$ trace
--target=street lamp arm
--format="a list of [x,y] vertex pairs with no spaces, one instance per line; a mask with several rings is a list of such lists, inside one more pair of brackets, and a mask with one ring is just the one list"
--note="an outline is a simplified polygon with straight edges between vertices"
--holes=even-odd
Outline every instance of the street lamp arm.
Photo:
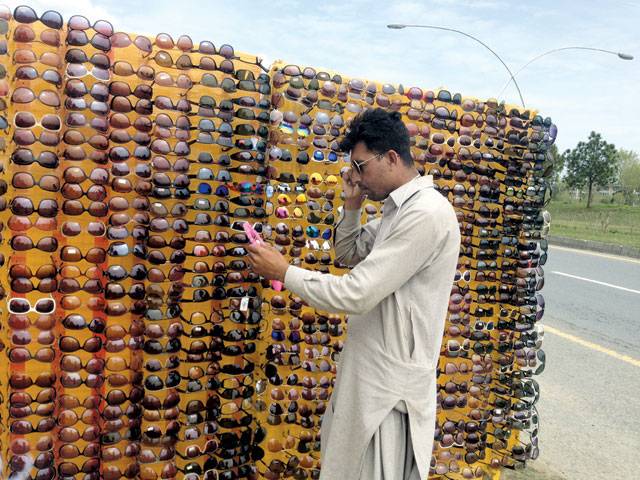
[[519,95],[523,108],[526,108],[522,94],[518,85],[514,78],[514,76],[508,66],[494,50],[482,41],[475,37],[462,31],[450,28],[430,25],[401,24],[388,25],[388,28],[395,29],[399,29],[407,27],[414,28],[424,28],[442,30],[457,33],[469,38],[479,43],[492,53],[496,57],[509,73],[510,79],[509,81],[513,80]]
[[597,48],[577,46],[568,46],[570,47],[565,47],[553,49],[543,53],[535,57],[530,60],[524,65],[517,70],[511,77],[503,87],[497,97],[498,99],[513,80],[515,83],[515,78],[518,74],[532,63],[545,56],[557,52],[567,50],[584,50],[597,51],[612,54],[617,56],[621,59],[626,60],[633,60],[633,56],[629,54],[618,52]]

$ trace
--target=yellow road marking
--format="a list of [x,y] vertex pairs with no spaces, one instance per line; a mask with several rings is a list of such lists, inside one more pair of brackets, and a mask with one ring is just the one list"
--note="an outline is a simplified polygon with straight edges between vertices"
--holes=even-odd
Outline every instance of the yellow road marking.
[[630,364],[636,367],[640,367],[640,359],[636,359],[630,356],[622,354],[589,341],[562,331],[548,325],[544,325],[544,331],[554,334],[585,347],[608,355],[612,357]]

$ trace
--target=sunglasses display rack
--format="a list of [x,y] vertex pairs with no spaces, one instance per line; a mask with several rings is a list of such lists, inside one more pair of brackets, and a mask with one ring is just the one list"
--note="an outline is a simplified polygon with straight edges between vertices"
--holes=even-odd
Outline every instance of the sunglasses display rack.
[[[549,196],[546,180],[552,168],[546,154],[558,131],[549,119],[490,101],[482,102],[455,94],[346,78],[326,71],[278,62],[266,68],[256,56],[236,52],[232,46],[160,34],[152,38],[116,31],[111,23],[74,16],[65,21],[59,13],[0,7],[0,290],[2,297],[0,320],[0,456],[3,479],[64,479],[318,479],[320,472],[320,423],[331,393],[348,328],[347,316],[313,309],[287,290],[277,291],[248,268],[244,222],[249,222],[294,265],[333,274],[347,274],[348,268],[335,260],[332,235],[341,207],[341,172],[351,164],[338,145],[352,118],[367,107],[400,111],[410,134],[416,168],[429,176],[457,210],[462,236],[460,259],[452,290],[439,368],[438,417],[430,478],[497,478],[503,468],[521,468],[538,454],[537,376],[544,367],[541,293],[547,246],[541,212]],[[379,216],[383,205],[366,202],[362,222]]]

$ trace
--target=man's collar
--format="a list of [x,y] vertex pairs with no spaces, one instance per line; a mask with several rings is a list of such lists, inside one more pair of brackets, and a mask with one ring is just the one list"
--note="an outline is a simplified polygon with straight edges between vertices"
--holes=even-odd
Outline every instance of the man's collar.
[[407,199],[420,189],[434,186],[433,185],[433,177],[430,175],[418,176],[406,183],[402,185],[390,193],[385,203],[390,199],[394,204],[396,208],[399,208],[404,202]]

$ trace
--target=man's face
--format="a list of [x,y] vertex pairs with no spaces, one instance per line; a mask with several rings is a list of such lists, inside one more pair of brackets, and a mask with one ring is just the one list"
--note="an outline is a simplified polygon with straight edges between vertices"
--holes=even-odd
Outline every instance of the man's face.
[[352,176],[353,180],[367,196],[371,201],[380,201],[385,199],[391,191],[388,188],[389,183],[390,165],[385,152],[381,154],[368,150],[363,142],[358,142],[351,152]]

